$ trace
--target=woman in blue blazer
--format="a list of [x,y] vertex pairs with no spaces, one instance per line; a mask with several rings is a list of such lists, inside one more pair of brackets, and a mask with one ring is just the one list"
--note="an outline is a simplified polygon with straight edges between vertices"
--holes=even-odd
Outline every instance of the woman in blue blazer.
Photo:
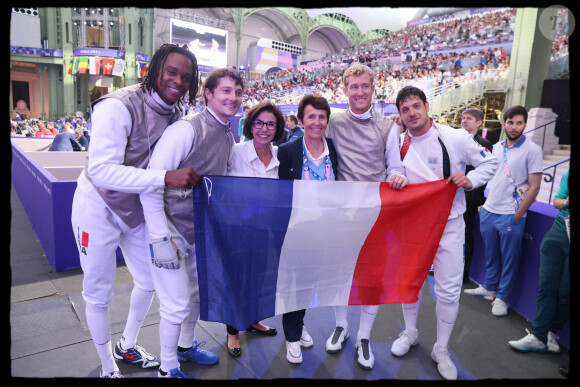
[[[323,138],[331,111],[329,104],[324,97],[306,94],[299,103],[297,115],[304,132],[303,136],[292,141],[279,146],[277,157],[279,161],[278,174],[279,179],[294,180],[307,180],[334,181],[338,171],[338,165],[336,153],[332,140]],[[292,363],[302,363],[301,347],[311,347],[314,342],[304,326],[305,309],[283,314],[283,327],[286,340],[287,360]]]

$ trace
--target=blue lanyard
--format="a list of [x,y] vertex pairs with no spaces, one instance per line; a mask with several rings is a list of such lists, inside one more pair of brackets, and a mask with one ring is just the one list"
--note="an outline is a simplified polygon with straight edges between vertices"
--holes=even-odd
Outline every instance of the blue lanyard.
[[308,161],[306,154],[306,150],[304,140],[303,141],[303,164],[305,180],[310,180],[310,173],[312,173],[315,179],[320,180],[318,181],[323,181],[325,180],[330,181],[330,159],[328,155],[325,158],[325,165],[326,179],[325,179],[321,177],[314,171],[310,169]]

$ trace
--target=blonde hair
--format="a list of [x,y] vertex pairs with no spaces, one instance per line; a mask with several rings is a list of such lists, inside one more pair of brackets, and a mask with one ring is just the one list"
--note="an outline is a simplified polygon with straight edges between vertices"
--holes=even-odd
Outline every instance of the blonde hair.
[[374,78],[372,69],[365,65],[361,64],[356,64],[351,66],[344,71],[343,75],[342,80],[344,87],[348,87],[348,78],[352,76],[359,76],[365,74],[369,75],[372,86],[373,82],[373,78]]

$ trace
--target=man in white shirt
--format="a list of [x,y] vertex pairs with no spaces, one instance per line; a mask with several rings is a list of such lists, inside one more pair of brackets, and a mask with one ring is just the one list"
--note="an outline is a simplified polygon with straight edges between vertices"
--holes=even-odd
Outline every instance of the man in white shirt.
[[[84,274],[83,289],[88,326],[102,365],[100,376],[104,378],[122,378],[114,358],[138,364],[145,368],[160,366],[159,360],[135,343],[141,324],[147,313],[155,290],[151,277],[148,247],[143,243],[147,235],[139,194],[169,185],[184,188],[193,186],[201,178],[191,168],[176,170],[145,170],[152,148],[167,126],[180,116],[179,101],[188,92],[192,103],[197,92],[198,71],[196,58],[191,52],[176,45],[165,44],[153,56],[143,83],[117,90],[93,102],[91,145],[87,165],[79,177],[73,200],[71,221],[74,234],[77,239],[81,266]],[[120,247],[134,281],[129,312],[123,335],[112,353],[109,311],[116,272],[116,251]]]
[[[429,104],[423,91],[415,87],[407,86],[399,91],[396,102],[400,116],[407,130],[401,135],[402,139],[401,156],[407,177],[410,184],[446,179],[448,183],[453,183],[458,187],[446,225],[433,262],[435,283],[437,338],[430,356],[438,364],[438,370],[442,377],[449,380],[457,379],[457,370],[451,359],[448,349],[449,340],[457,317],[463,276],[463,250],[465,234],[465,227],[462,215],[465,210],[465,199],[464,190],[470,190],[486,183],[492,176],[498,164],[497,159],[470,137],[466,131],[435,123],[428,115]],[[421,298],[421,291],[417,302],[402,305],[405,324],[405,329],[391,347],[391,353],[396,356],[404,356],[418,341],[418,332],[416,324]],[[465,171],[468,164],[476,167],[465,176]]]
[[[187,377],[180,369],[178,361],[192,361],[202,364],[215,364],[218,360],[217,355],[207,351],[200,351],[195,336],[195,328],[200,312],[200,304],[196,265],[192,189],[183,190],[168,186],[156,188],[141,195],[141,200],[152,246],[153,259],[157,266],[163,267],[154,278],[157,294],[168,301],[165,308],[162,302],[160,330],[167,336],[167,346],[161,348],[161,359],[160,376],[170,375],[181,378]],[[150,160],[149,169],[193,168],[201,175],[225,175],[228,161],[231,156],[235,142],[231,132],[229,118],[236,114],[242,103],[243,80],[237,71],[230,68],[223,68],[212,71],[206,78],[203,93],[206,104],[204,111],[184,117],[168,127],[157,143]],[[167,358],[167,367],[162,363]]]

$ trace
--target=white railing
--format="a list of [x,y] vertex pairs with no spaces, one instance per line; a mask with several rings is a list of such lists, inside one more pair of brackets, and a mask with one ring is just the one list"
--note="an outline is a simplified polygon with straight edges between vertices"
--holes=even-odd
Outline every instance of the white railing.
[[565,74],[570,72],[569,65],[569,55],[567,52],[565,55],[552,61],[550,61],[548,75],[548,79],[555,79],[560,77]]
[[431,88],[425,91],[426,96],[430,106],[430,114],[436,118],[449,114],[458,109],[465,108],[483,98],[484,92],[492,90],[505,90],[507,87],[507,78],[503,78],[487,80],[479,78],[480,79],[470,80],[459,84],[451,82]]

